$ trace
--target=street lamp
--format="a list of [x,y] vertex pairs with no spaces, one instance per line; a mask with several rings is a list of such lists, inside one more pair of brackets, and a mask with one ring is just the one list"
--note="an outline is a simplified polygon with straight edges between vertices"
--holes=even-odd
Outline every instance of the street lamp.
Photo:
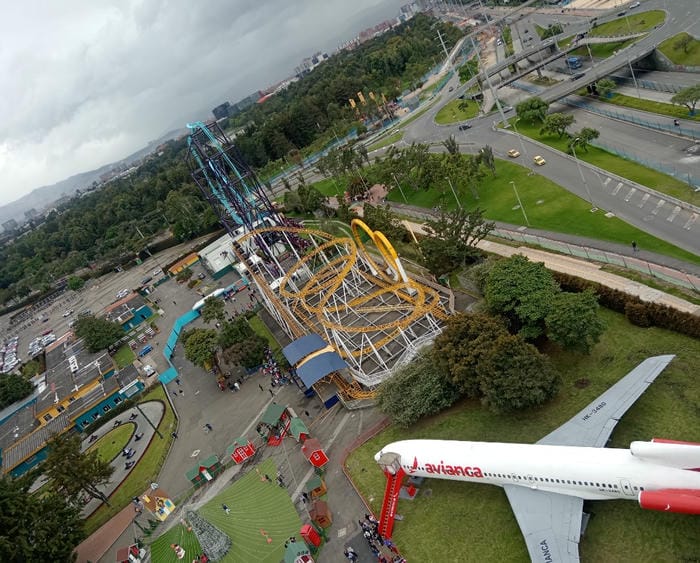
[[449,177],[445,177],[450,187],[454,197],[460,210],[463,209],[461,204],[458,198],[451,181]]
[[520,144],[523,155],[527,156],[527,153],[522,137],[517,129],[516,122],[520,119],[518,118],[517,118],[513,120],[513,127]]
[[575,147],[576,143],[580,141],[580,137],[576,137],[572,142],[571,147],[573,155],[575,161],[585,189],[588,196],[589,201],[591,205],[591,211],[593,212],[597,210],[596,206],[594,205],[591,193],[588,185],[584,175],[581,168],[579,161],[576,154]]
[[509,183],[513,186],[514,192],[518,203],[524,218],[527,225],[528,226],[530,226],[530,224],[523,205],[521,201],[515,184],[514,181],[510,181]]
[[405,195],[394,173],[391,174],[403,198],[405,203],[407,204],[408,203]]

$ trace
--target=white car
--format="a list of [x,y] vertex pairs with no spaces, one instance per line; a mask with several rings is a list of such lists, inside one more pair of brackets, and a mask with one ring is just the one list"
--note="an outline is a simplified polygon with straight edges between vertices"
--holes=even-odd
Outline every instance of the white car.
[[73,312],[73,310],[71,309],[64,311],[63,316],[64,318],[70,316]]
[[131,293],[131,290],[127,289],[123,289],[116,294],[117,299],[121,299],[125,297]]
[[156,371],[151,365],[147,364],[143,366],[144,373],[149,377],[155,374],[157,372]]

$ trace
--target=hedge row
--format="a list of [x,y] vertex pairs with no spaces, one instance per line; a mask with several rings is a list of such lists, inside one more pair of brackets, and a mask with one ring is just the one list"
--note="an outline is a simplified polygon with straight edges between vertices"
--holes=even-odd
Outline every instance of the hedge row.
[[575,292],[581,292],[588,288],[592,289],[598,296],[600,305],[625,315],[632,324],[642,327],[649,327],[653,326],[670,330],[696,338],[700,338],[700,315],[679,311],[671,307],[656,303],[644,301],[638,297],[597,283],[564,273],[552,272],[554,276],[564,291]]

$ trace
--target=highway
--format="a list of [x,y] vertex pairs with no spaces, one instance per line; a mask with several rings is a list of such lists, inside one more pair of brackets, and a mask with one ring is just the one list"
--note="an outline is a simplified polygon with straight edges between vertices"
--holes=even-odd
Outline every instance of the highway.
[[[638,186],[580,161],[580,173],[572,157],[545,147],[525,137],[518,138],[513,132],[494,129],[494,121],[501,121],[497,113],[471,120],[472,129],[463,132],[458,130],[458,124],[439,126],[434,121],[435,115],[444,104],[459,96],[469,86],[460,84],[456,76],[443,90],[441,101],[405,128],[404,143],[415,142],[438,143],[453,134],[465,152],[475,152],[485,144],[492,146],[496,155],[504,157],[508,149],[515,148],[524,153],[518,161],[584,199],[591,200],[595,206],[612,213],[640,229],[689,251],[700,254],[700,211],[687,204],[681,204],[662,194],[650,193]],[[591,126],[601,130],[601,141],[618,146],[632,148],[639,153],[653,156],[681,166],[682,153],[691,142],[676,135],[653,131],[643,127],[607,119],[588,112],[577,113],[577,127]],[[672,35],[684,30],[691,30],[697,35],[700,28],[694,0],[668,2],[669,15],[664,25],[633,46],[599,64],[592,72],[601,77],[624,64],[638,52],[647,50]],[[564,82],[549,89],[546,99],[559,99],[562,92],[568,93],[570,82]],[[662,0],[650,0],[639,7],[639,11],[657,8],[664,9],[666,3]],[[540,154],[548,163],[540,168],[532,164],[532,156]],[[690,159],[686,165],[697,169],[697,160]],[[629,111],[623,108],[613,108],[617,111]],[[455,88],[453,92],[448,92],[450,86]]]

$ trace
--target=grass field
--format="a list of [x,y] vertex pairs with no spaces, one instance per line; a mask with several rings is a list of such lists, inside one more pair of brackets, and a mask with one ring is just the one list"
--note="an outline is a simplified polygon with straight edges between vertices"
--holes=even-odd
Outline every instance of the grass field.
[[478,102],[469,100],[466,110],[462,110],[458,107],[464,100],[456,99],[451,101],[439,110],[435,117],[436,123],[444,125],[463,121],[472,118],[478,114],[479,110]]
[[612,21],[598,25],[589,32],[589,36],[596,37],[604,37],[644,32],[649,30],[662,23],[665,18],[665,13],[661,10],[651,10],[637,13],[632,12],[628,12],[625,17],[620,17]]
[[283,357],[280,344],[277,341],[273,334],[259,316],[254,316],[249,319],[249,324],[255,333],[267,340],[270,348],[278,361],[282,361]]
[[138,403],[142,403],[152,400],[160,400],[165,406],[165,412],[163,418],[158,426],[158,430],[162,433],[164,439],[154,436],[145,455],[139,461],[129,474],[127,478],[109,498],[111,506],[101,505],[85,522],[85,528],[87,536],[91,534],[131,502],[132,498],[141,494],[156,479],[168,453],[170,444],[172,440],[171,434],[176,428],[176,419],[161,385],[158,385],[144,396]]
[[135,354],[128,345],[125,344],[116,352],[113,358],[117,365],[119,369],[121,369],[130,365],[131,365],[136,358]]
[[[580,160],[585,161],[623,177],[661,192],[696,205],[700,205],[700,192],[695,192],[685,183],[670,176],[617,156],[602,149],[594,147],[589,147],[587,152],[581,150],[576,153]],[[560,139],[555,135],[539,136],[540,124],[532,124],[522,121],[518,121],[517,126],[519,132],[563,152],[567,152],[567,144],[566,139]],[[575,124],[572,128],[580,127],[582,124]]]
[[[477,207],[485,210],[485,215],[490,219],[518,225],[526,225],[521,211],[518,207],[510,180],[514,182],[532,227],[557,232],[566,233],[615,242],[627,245],[634,239],[643,248],[700,265],[700,257],[676,247],[626,223],[618,218],[606,218],[603,211],[591,213],[589,203],[564,189],[553,182],[537,174],[528,177],[528,170],[510,161],[496,160],[497,177],[488,175],[479,189],[480,198],[477,202],[469,191],[461,195],[461,203],[469,209]],[[430,208],[441,204],[451,209],[456,208],[456,203],[450,191],[436,189],[418,192],[404,189],[408,202],[413,205]],[[391,190],[387,197],[390,201],[404,202],[398,190]]]
[[[386,480],[372,458],[379,449],[394,440],[420,438],[519,442],[532,443],[566,421],[644,359],[654,355],[674,353],[678,356],[621,420],[612,436],[612,447],[627,447],[632,440],[648,440],[655,436],[700,442],[697,406],[700,402],[700,390],[696,378],[697,359],[700,355],[700,342],[665,330],[635,328],[621,315],[605,310],[601,312],[608,328],[590,356],[558,352],[551,355],[563,379],[562,391],[555,400],[541,408],[506,416],[491,414],[476,401],[463,401],[444,413],[421,422],[406,430],[391,427],[353,452],[347,460],[347,466],[355,482],[376,513],[380,510]],[[432,491],[431,496],[420,496],[413,502],[399,501],[398,511],[405,519],[396,523],[394,539],[409,561],[478,562],[518,562],[528,560],[524,542],[505,495],[498,487],[430,479],[424,487]],[[586,502],[585,509],[594,513],[580,547],[583,562],[649,562],[692,561],[700,557],[700,520],[692,516],[645,511],[630,501]],[[589,386],[579,390],[573,383],[582,378],[590,380]]]
[[134,423],[127,422],[108,432],[88,448],[88,452],[97,451],[98,456],[101,460],[110,461],[117,457],[130,441],[136,427]]
[[399,131],[385,137],[370,145],[367,148],[368,151],[373,151],[395,143],[401,140],[403,136],[403,132]]
[[691,66],[700,66],[700,40],[691,36],[690,42],[685,49],[675,47],[676,43],[683,38],[689,36],[687,32],[682,32],[667,39],[660,44],[658,48],[671,62],[678,65]]
[[[638,41],[639,37],[625,41],[619,42],[593,44],[589,46],[592,55],[597,58],[607,58],[616,52]],[[588,49],[584,46],[579,48],[572,51],[569,55],[575,55],[583,57],[588,57]]]
[[690,115],[688,110],[685,106],[639,98],[617,93],[614,93],[612,97],[608,98],[600,96],[595,100],[619,106],[631,108],[668,116],[678,118],[700,121],[700,113],[694,115]]
[[[263,562],[276,563],[283,559],[285,541],[293,535],[301,542],[299,534],[301,522],[287,491],[273,483],[262,482],[255,469],[246,474],[198,510],[200,515],[230,537],[232,541],[232,547],[221,561],[234,563],[245,562]],[[200,548],[193,531],[188,533],[182,526],[178,525],[174,529],[155,540],[151,546],[153,561],[160,563],[174,563],[178,561],[170,547],[170,543],[178,543],[186,549],[186,561],[191,561]],[[272,459],[268,459],[258,466],[260,473],[274,476],[277,470]],[[222,504],[226,504],[230,509],[230,514],[226,514],[222,508]],[[272,541],[268,543],[263,530]]]

